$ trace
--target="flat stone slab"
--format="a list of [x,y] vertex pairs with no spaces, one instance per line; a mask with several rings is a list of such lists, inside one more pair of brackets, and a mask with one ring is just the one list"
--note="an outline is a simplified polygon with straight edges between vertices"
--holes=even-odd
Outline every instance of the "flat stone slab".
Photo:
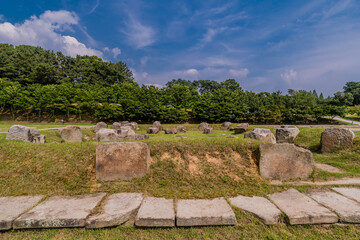
[[333,173],[340,173],[344,172],[340,169],[336,167],[326,164],[317,163],[315,164],[316,168],[322,169],[321,170]]
[[84,227],[86,219],[106,194],[100,193],[98,194],[93,194],[68,197],[70,196],[55,196],[49,198],[18,218],[13,223],[13,229],[38,228],[52,228],[75,227]]
[[8,230],[12,228],[12,224],[15,219],[20,215],[31,208],[43,198],[43,196],[19,196],[15,197],[1,197],[0,200],[0,230]]
[[314,185],[318,186],[335,185],[360,185],[360,178],[343,178],[343,179],[327,181],[315,182],[304,181],[292,182],[282,182],[277,180],[273,181],[271,181],[270,185],[299,185],[297,186],[304,185]]
[[340,222],[353,223],[360,223],[360,204],[357,202],[341,195],[331,191],[317,190],[310,190],[307,194],[312,198],[321,204],[326,206],[337,213],[340,217]]
[[255,197],[248,197],[239,195],[239,196],[233,198],[229,198],[229,200],[231,204],[252,214],[261,219],[261,221],[265,224],[270,225],[278,223],[280,218],[281,212],[278,208],[267,199],[266,198],[254,196]]
[[198,226],[221,225],[235,225],[237,221],[234,213],[231,207],[224,198],[216,198],[209,200],[201,200],[203,199],[195,200],[177,200],[176,226]]
[[312,224],[333,223],[337,223],[338,219],[337,215],[319,204],[312,199],[305,195],[294,189],[290,189],[283,192],[267,195],[275,204],[275,205],[287,215],[289,219],[289,223],[292,225],[299,224]]
[[360,202],[360,188],[341,188],[337,187],[335,188],[331,188],[335,191],[347,197],[348,198],[352,199],[358,202]]
[[152,197],[148,197],[144,199],[142,204],[135,219],[135,225],[142,227],[175,227],[175,215],[173,199],[157,198]]
[[86,228],[99,228],[115,226],[120,225],[128,221],[132,217],[134,217],[141,204],[143,197],[141,193],[120,193],[114,194],[109,196],[109,198],[105,200],[101,207],[100,213],[96,215],[90,216],[86,223]]

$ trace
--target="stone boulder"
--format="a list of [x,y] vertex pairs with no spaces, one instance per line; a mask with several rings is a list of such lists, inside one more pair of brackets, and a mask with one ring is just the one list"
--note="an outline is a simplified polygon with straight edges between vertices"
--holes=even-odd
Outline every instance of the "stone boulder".
[[132,122],[124,121],[122,123],[121,121],[121,126],[129,126],[134,130],[139,130],[138,124],[136,122]]
[[283,180],[300,178],[301,179],[309,177],[313,171],[315,166],[315,163],[312,152],[308,150],[303,148],[298,147],[293,144],[284,143],[280,144],[264,143],[260,143],[260,157],[259,166],[261,175],[266,178]]
[[96,178],[104,181],[125,180],[130,180],[134,178],[141,177],[147,173],[149,166],[150,162],[150,151],[148,145],[144,143],[138,142],[124,142],[122,143],[103,143],[97,144],[96,149]]
[[104,129],[108,128],[108,125],[104,122],[99,122],[95,125],[94,130],[95,134],[97,132],[101,129],[106,128]]
[[38,143],[45,143],[45,136],[40,134],[40,130],[35,129],[33,128],[20,125],[12,125],[7,133],[6,140],[16,140],[25,142]]
[[294,143],[294,141],[297,136],[300,132],[300,131],[296,126],[292,125],[284,125],[276,129],[276,139],[277,143]]
[[159,129],[155,127],[156,128],[152,127],[150,128],[148,128],[147,131],[148,134],[157,134],[159,131]]
[[134,136],[135,134],[135,133],[131,126],[122,126],[118,131],[117,129],[117,133],[121,136],[123,137],[130,136]]
[[205,128],[203,131],[204,134],[212,134],[213,132],[213,128]]
[[266,142],[275,143],[276,143],[276,140],[274,134],[268,129],[258,128],[254,128],[252,132],[248,132],[244,134],[244,138],[248,138],[255,139]]
[[177,134],[177,128],[170,128],[172,129],[166,128],[168,129],[164,129],[165,134]]
[[222,125],[222,130],[228,130],[230,126],[232,123],[230,122],[223,122]]
[[112,125],[112,129],[117,130],[119,130],[121,128],[122,124],[118,122],[114,122]]
[[325,130],[321,135],[321,152],[332,152],[337,149],[340,148],[347,148],[352,146],[355,135],[352,131],[344,128],[335,127],[331,127],[326,129]]
[[234,129],[234,133],[236,134],[240,134],[244,132],[246,132],[249,127],[249,124],[247,123],[242,123],[237,125],[236,125]]
[[135,134],[135,133],[130,126],[124,126],[126,127],[122,127],[118,130],[110,129],[101,129],[96,133],[95,138],[96,141],[112,141],[131,140],[145,140],[149,138],[149,136],[145,134]]
[[178,132],[186,133],[186,128],[183,126],[178,126],[177,129]]
[[111,129],[104,128],[100,129],[96,132],[95,139],[97,141],[116,141],[120,140],[118,135],[117,130]]
[[210,125],[208,123],[204,122],[202,122],[201,124],[200,122],[199,129],[200,131],[204,131],[204,129],[209,128],[210,128]]
[[82,135],[81,128],[76,126],[67,126],[63,128],[60,128],[58,131],[58,132],[63,140],[66,142],[82,142]]
[[162,129],[161,123],[159,121],[155,121],[152,126],[154,128],[158,128],[159,131],[163,130]]

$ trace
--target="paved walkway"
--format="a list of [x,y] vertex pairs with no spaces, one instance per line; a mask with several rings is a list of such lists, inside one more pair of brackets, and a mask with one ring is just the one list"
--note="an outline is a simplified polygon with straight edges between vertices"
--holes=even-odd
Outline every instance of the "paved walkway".
[[[270,194],[265,197],[249,197],[240,195],[236,197],[227,199],[223,198],[207,199],[184,199],[178,200],[150,197],[145,197],[140,193],[120,193],[108,195],[104,193],[91,194],[76,196],[54,196],[46,199],[42,196],[0,197],[0,230],[46,228],[62,228],[73,227],[100,228],[117,226],[126,223],[132,223],[140,227],[181,227],[202,226],[237,225],[237,220],[232,208],[239,208],[256,216],[265,224],[270,225],[282,223],[286,220],[289,225],[304,224],[322,224],[345,223],[360,224],[360,188],[337,188],[327,190],[310,189],[306,193],[302,193],[292,188],[286,191]],[[285,219],[281,214],[287,215]]]
[[346,119],[339,117],[326,117],[324,118],[333,119],[341,122],[348,123],[355,125],[360,125],[360,122],[356,121],[354,121]]
[[[59,130],[60,126],[59,128],[53,128],[39,129],[37,130],[44,131],[54,131]],[[82,129],[87,129],[94,128],[94,126],[78,126]],[[0,132],[0,134],[3,133],[7,134],[9,132]],[[70,126],[68,125],[64,125],[63,127]]]

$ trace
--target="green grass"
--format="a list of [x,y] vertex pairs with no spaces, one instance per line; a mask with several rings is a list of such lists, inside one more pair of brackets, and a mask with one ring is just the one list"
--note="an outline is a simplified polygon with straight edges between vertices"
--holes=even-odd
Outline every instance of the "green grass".
[[[185,124],[188,132],[175,135],[166,135],[162,132],[151,136],[149,140],[143,141],[148,144],[151,150],[151,166],[149,172],[142,178],[126,181],[103,182],[95,179],[95,152],[96,142],[92,141],[95,135],[90,128],[82,130],[84,138],[91,140],[80,143],[63,143],[57,131],[42,131],[46,136],[47,144],[36,144],[5,140],[6,134],[0,134],[0,196],[42,194],[47,196],[56,195],[72,195],[101,192],[141,192],[145,195],[178,199],[183,198],[210,198],[223,196],[228,197],[239,195],[262,196],[287,189],[292,186],[274,186],[259,176],[257,167],[258,141],[243,138],[243,134],[236,135],[240,138],[228,138],[233,132],[220,130],[220,125],[212,125],[215,129],[213,134],[206,135],[197,130],[198,124]],[[230,239],[324,239],[356,239],[360,232],[360,228],[354,225],[342,226],[290,226],[283,224],[276,226],[265,226],[256,218],[240,210],[235,210],[239,224],[233,227],[180,228],[168,229],[143,229],[127,226],[120,226],[116,228],[95,230],[75,229],[64,229],[13,231],[0,233],[0,238],[7,239],[162,239],[207,239],[211,238]],[[341,150],[331,154],[321,154],[319,150],[320,146],[320,136],[324,128],[314,128],[303,126],[295,144],[311,150],[317,162],[327,163],[342,169],[345,173],[337,174],[316,170],[310,180],[326,180],[347,177],[360,177],[360,132],[356,132],[355,145],[350,149]],[[23,124],[41,129],[57,126],[52,124]],[[140,125],[140,130],[136,133],[145,133],[149,125]],[[7,130],[13,123],[0,123],[1,128]],[[270,128],[275,134],[276,126],[252,126]],[[303,192],[310,187],[293,186]],[[186,139],[176,137],[179,135],[187,135]],[[163,125],[164,129],[177,125]]]

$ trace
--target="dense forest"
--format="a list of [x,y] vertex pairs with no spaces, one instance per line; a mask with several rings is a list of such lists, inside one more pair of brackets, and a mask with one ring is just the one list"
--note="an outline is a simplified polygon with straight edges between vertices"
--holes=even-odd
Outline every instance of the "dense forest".
[[73,121],[77,120],[106,121],[133,120],[141,122],[150,122],[157,120],[167,123],[180,122],[192,122],[207,121],[212,123],[226,121],[239,122],[246,121],[260,123],[308,123],[317,121],[323,116],[330,116],[343,115],[347,109],[355,113],[360,112],[360,83],[356,82],[348,82],[344,87],[344,91],[335,93],[333,97],[324,98],[322,94],[318,95],[316,91],[297,91],[289,89],[287,94],[283,94],[279,91],[274,93],[245,91],[233,78],[220,82],[209,80],[198,80],[192,81],[180,79],[174,79],[168,82],[164,88],[158,88],[151,86],[139,85],[134,81],[131,70],[121,61],[116,63],[108,62],[94,56],[78,56],[74,58],[65,56],[60,52],[55,52],[36,47],[23,45],[15,46],[8,44],[0,44],[0,115],[3,119],[47,121],[53,121],[60,118]]

